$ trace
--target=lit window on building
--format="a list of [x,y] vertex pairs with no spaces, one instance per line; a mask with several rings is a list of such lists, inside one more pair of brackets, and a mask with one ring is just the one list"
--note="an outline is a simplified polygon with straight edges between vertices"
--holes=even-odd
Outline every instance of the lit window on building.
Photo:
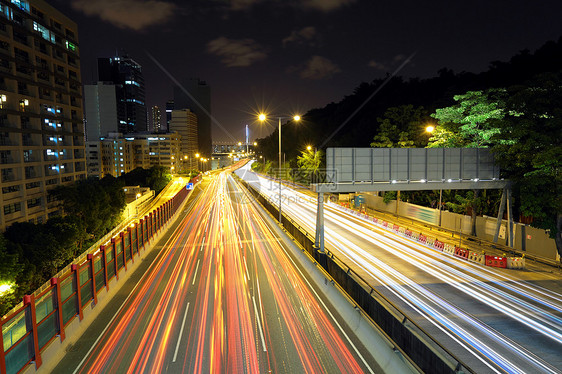
[[29,2],[24,0],[11,0],[11,3],[15,5],[22,10],[29,12],[30,8],[29,6]]

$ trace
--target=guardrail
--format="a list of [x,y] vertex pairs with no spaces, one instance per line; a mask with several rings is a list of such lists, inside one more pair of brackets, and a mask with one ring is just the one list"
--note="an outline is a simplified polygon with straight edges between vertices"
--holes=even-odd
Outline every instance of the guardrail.
[[424,221],[417,220],[410,217],[400,216],[394,213],[370,208],[366,208],[366,210],[375,213],[392,216],[396,218],[410,220],[413,226],[416,225],[421,225],[427,228],[431,231],[440,231],[449,234],[453,237],[456,235],[463,241],[468,241],[472,243],[487,247],[491,250],[495,250],[499,252],[505,253],[513,257],[525,257],[526,261],[531,261],[556,268],[560,271],[562,271],[562,260],[559,261],[543,257],[510,247],[504,244],[491,242],[491,241],[474,236],[459,232],[443,227],[430,224]]
[[98,301],[98,294],[104,290],[109,291],[109,284],[112,279],[119,279],[119,269],[127,269],[139,256],[140,252],[175,214],[190,192],[183,187],[174,197],[151,211],[136,223],[129,225],[97,247],[92,248],[80,256],[43,286],[32,294],[24,296],[23,302],[0,320],[0,328],[3,332],[0,336],[0,374],[18,373],[34,362],[36,370],[42,365],[42,352],[58,337],[62,343],[65,339],[65,329],[76,318],[83,319],[83,311],[89,304],[96,305]]
[[[438,374],[463,372],[475,373],[472,369],[436,340],[412,319],[381,293],[372,286],[349,266],[332,252],[326,249],[326,254],[320,254],[314,247],[314,237],[292,219],[283,214],[282,223],[284,228],[304,249],[325,270],[376,325],[380,327],[401,351],[419,368],[424,372]],[[254,189],[241,179],[237,178],[245,187],[273,217],[278,217],[278,210],[266,197]]]

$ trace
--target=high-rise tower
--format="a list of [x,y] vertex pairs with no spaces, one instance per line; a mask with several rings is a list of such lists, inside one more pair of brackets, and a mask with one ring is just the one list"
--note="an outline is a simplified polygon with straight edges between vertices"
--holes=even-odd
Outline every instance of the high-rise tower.
[[[189,109],[197,116],[198,126],[198,140],[199,154],[210,159],[212,151],[211,118],[211,90],[209,85],[204,81],[197,79],[190,79],[182,83],[182,87],[174,86],[174,110]],[[185,91],[189,92],[188,96]]]
[[52,201],[48,191],[59,185],[69,184],[86,177],[80,65],[77,25],[67,17],[44,1],[36,0],[2,1],[0,9],[0,127],[0,227],[0,231],[15,222],[43,222],[62,213],[56,201]]
[[141,65],[126,55],[107,58],[98,58],[98,81],[103,82],[110,83],[115,85],[117,105],[118,131],[125,134],[128,133],[142,131],[148,131],[147,112],[145,102],[145,88]]

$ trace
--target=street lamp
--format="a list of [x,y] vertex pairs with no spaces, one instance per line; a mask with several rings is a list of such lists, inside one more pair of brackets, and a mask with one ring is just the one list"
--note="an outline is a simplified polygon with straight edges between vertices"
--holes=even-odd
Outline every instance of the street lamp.
[[[278,117],[278,121],[279,143],[279,153],[278,157],[279,173],[278,177],[279,179],[279,222],[282,226],[281,200],[282,202],[281,187],[281,174],[280,176],[281,166],[282,148],[281,127],[282,119],[291,119],[291,118],[295,121],[300,121],[301,117],[298,115],[291,117]],[[263,123],[267,118],[266,114],[260,113],[258,119]]]
[[[440,189],[439,202],[438,209],[439,213],[439,217],[438,224],[440,228],[442,221],[442,208],[441,210],[442,202],[442,189]],[[432,134],[435,130],[435,126],[431,125],[428,125],[425,129],[426,132],[430,134]],[[443,149],[444,147],[444,142],[443,144]],[[444,158],[444,153],[443,156]]]

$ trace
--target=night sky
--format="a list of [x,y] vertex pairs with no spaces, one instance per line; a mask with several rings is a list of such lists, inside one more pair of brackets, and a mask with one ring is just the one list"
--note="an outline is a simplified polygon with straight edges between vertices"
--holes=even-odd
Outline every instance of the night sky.
[[264,108],[274,115],[289,115],[339,101],[363,81],[369,82],[393,72],[409,55],[416,54],[398,74],[407,77],[432,77],[443,67],[459,71],[482,72],[492,60],[506,60],[525,47],[533,51],[548,40],[558,39],[562,34],[562,1],[449,1],[302,0],[200,0],[178,1],[143,0],[51,0],[51,4],[78,23],[83,84],[91,84],[96,78],[96,58],[114,56],[117,49],[123,49],[143,67],[147,93],[147,106],[160,105],[163,109],[166,101],[173,98],[171,80],[148,55],[153,56],[175,79],[200,78],[210,84],[212,91],[212,113],[216,120],[228,133],[213,124],[213,140],[242,139],[244,124],[250,124],[251,139],[266,136],[274,128],[257,124],[255,114]]

